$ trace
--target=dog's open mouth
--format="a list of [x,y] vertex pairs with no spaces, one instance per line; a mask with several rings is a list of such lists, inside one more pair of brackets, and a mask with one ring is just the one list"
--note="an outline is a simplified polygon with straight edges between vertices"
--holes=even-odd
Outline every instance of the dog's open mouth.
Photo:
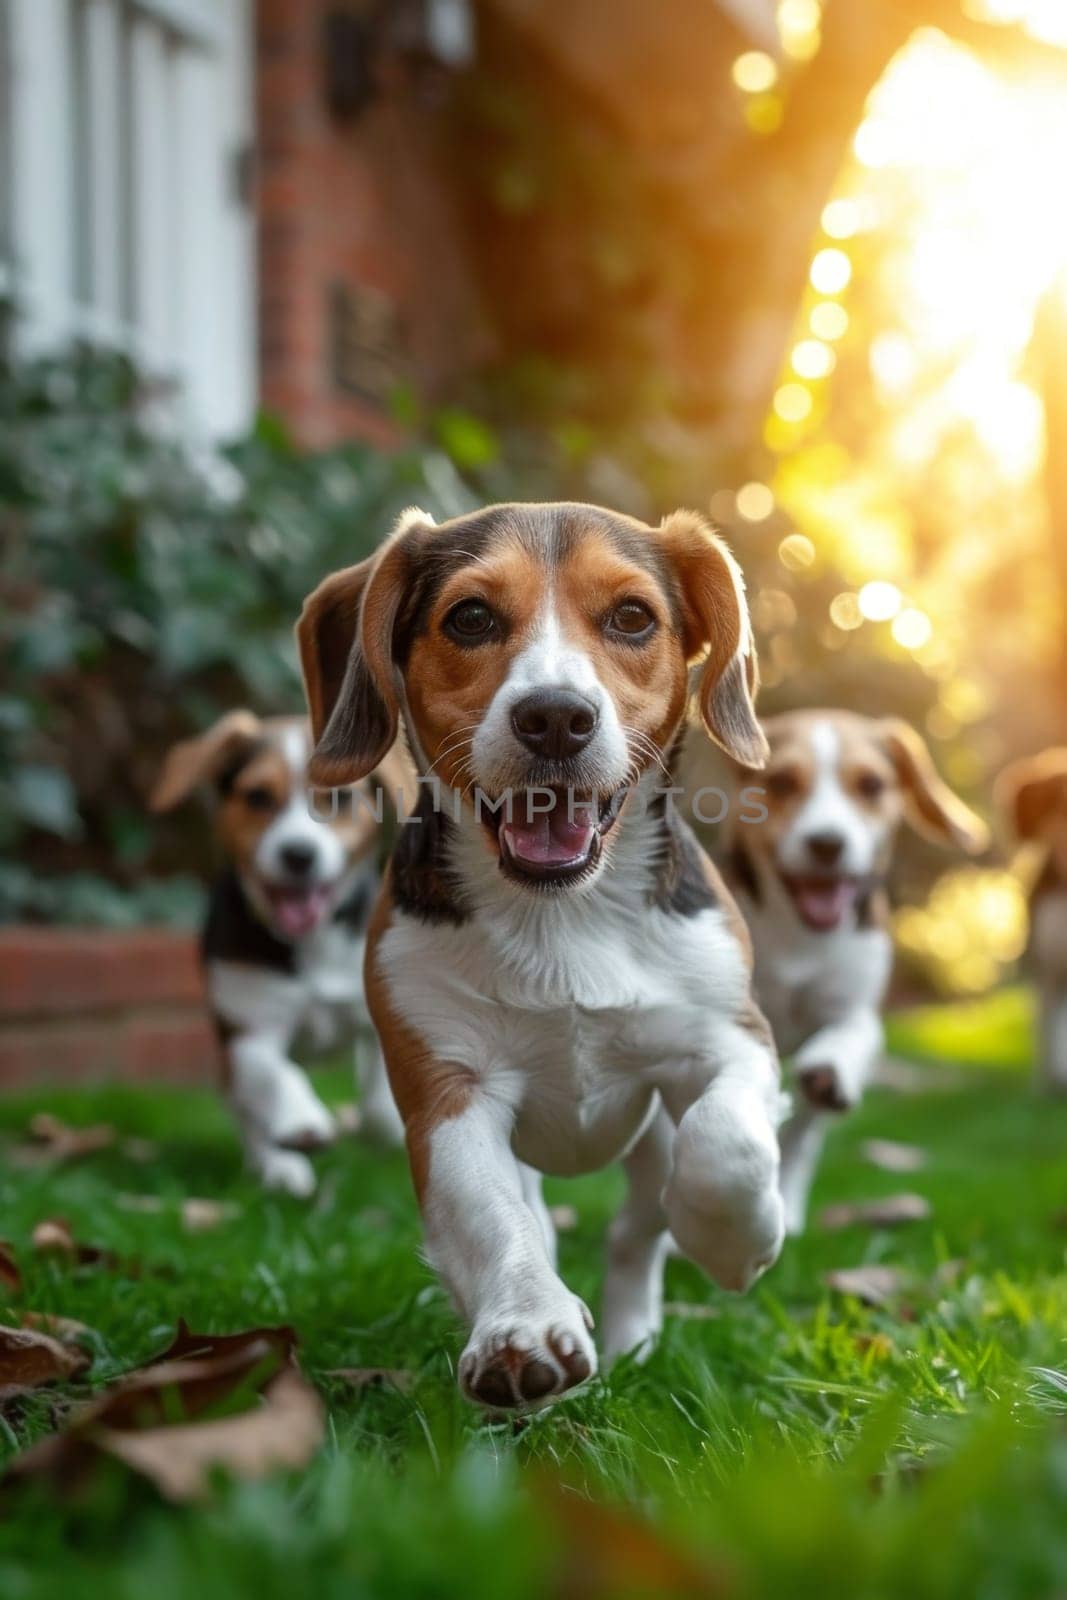
[[809,928],[818,931],[831,931],[840,925],[854,905],[861,887],[860,880],[853,877],[821,875],[783,875],[783,881],[801,918]]
[[263,888],[274,924],[282,936],[293,941],[305,937],[316,929],[330,911],[333,899],[333,891],[330,885],[297,888],[292,886],[263,884]]
[[515,878],[544,885],[566,885],[582,878],[593,869],[600,858],[603,841],[617,820],[624,791],[601,796],[589,791],[559,789],[514,792],[509,805],[493,813],[484,810],[482,820],[496,840],[502,869]]

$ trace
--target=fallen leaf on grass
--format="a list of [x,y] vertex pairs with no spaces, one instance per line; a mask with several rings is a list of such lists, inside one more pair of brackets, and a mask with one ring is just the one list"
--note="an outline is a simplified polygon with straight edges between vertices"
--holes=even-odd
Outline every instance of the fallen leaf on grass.
[[921,1170],[927,1163],[926,1152],[918,1146],[885,1139],[872,1138],[862,1142],[861,1151],[866,1161],[886,1171],[901,1173]]
[[549,1207],[549,1215],[557,1232],[567,1232],[572,1231],[578,1226],[578,1214],[576,1208],[572,1205],[563,1203]]
[[0,1326],[0,1404],[26,1391],[57,1380],[68,1379],[84,1371],[90,1364],[90,1356],[79,1348],[62,1342],[50,1334],[35,1329]]
[[98,1265],[114,1270],[122,1264],[114,1252],[98,1247],[76,1242],[66,1218],[45,1218],[35,1226],[32,1235],[33,1248],[39,1253],[61,1255],[79,1265]]
[[5,1484],[44,1477],[60,1488],[75,1489],[102,1458],[116,1459],[150,1479],[165,1497],[177,1501],[199,1499],[208,1492],[213,1474],[220,1470],[241,1478],[257,1478],[275,1468],[303,1466],[324,1437],[323,1412],[318,1396],[298,1371],[294,1356],[295,1336],[290,1328],[261,1328],[224,1336],[193,1334],[182,1321],[172,1344],[156,1359],[107,1388],[97,1399],[74,1415],[65,1431],[38,1442],[11,1464],[3,1480]]
[[868,1265],[834,1270],[824,1273],[821,1280],[829,1287],[843,1294],[851,1296],[870,1306],[882,1306],[905,1287],[905,1276],[899,1269],[880,1265]]
[[63,1344],[77,1346],[82,1338],[94,1338],[93,1330],[78,1320],[57,1314],[27,1310],[20,1316],[20,1325],[26,1328],[39,1329],[57,1339]]
[[21,1292],[22,1284],[21,1274],[9,1243],[5,1241],[0,1241],[0,1286],[12,1294],[17,1294]]
[[561,1567],[549,1591],[555,1600],[615,1600],[622,1595],[665,1595],[713,1600],[731,1593],[734,1588],[726,1573],[711,1567],[703,1558],[675,1544],[636,1511],[599,1503],[545,1484],[539,1498],[560,1531]]
[[109,1123],[77,1127],[69,1125],[49,1113],[38,1113],[29,1121],[29,1141],[10,1147],[8,1157],[14,1165],[24,1167],[71,1161],[117,1147],[128,1160],[144,1163],[154,1161],[158,1156],[158,1146],[153,1142],[134,1136],[119,1140],[115,1129]]
[[929,1219],[932,1214],[932,1208],[926,1199],[916,1194],[903,1193],[871,1201],[833,1205],[820,1212],[819,1225],[824,1229],[834,1231],[854,1225],[892,1226]]
[[392,1387],[402,1392],[409,1392],[413,1386],[415,1378],[414,1372],[407,1369],[395,1369],[380,1367],[341,1367],[333,1369],[327,1369],[323,1376],[340,1381],[357,1390],[371,1388]]
[[[179,1211],[183,1225],[188,1232],[199,1232],[208,1231],[239,1215],[240,1209],[235,1203],[195,1197],[188,1197],[180,1202]],[[167,1208],[165,1201],[157,1195],[122,1192],[116,1198],[120,1208],[128,1211],[154,1215],[163,1213]]]

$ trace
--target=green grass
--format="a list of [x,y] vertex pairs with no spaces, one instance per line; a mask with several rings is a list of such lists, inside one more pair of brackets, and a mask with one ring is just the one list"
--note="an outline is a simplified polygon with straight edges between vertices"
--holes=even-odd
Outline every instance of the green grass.
[[[209,1506],[168,1508],[144,1482],[111,1473],[75,1504],[35,1491],[1,1503],[0,1595],[6,1600],[89,1594],[155,1600],[294,1597],[716,1594],[779,1599],[961,1595],[976,1600],[1067,1594],[1067,1389],[1036,1369],[1067,1369],[1067,1105],[1040,1103],[1027,1090],[1024,1008],[1010,995],[984,1015],[944,1009],[896,1024],[891,1043],[898,1054],[965,1065],[912,1097],[875,1093],[832,1141],[815,1204],[915,1188],[932,1202],[932,1220],[900,1230],[811,1231],[744,1300],[721,1295],[684,1262],[670,1264],[668,1297],[715,1314],[671,1318],[660,1348],[643,1368],[626,1361],[585,1391],[519,1425],[488,1422],[457,1397],[452,1372],[462,1333],[419,1253],[419,1233],[404,1161],[347,1144],[321,1159],[322,1188],[311,1205],[263,1195],[242,1173],[227,1115],[211,1095],[118,1088],[0,1101],[0,1137],[16,1137],[32,1111],[45,1107],[74,1122],[102,1120],[161,1143],[159,1162],[145,1167],[112,1150],[62,1168],[14,1169],[0,1152],[0,1228],[27,1260],[30,1231],[44,1215],[66,1215],[79,1238],[141,1262],[139,1275],[31,1261],[22,1303],[78,1318],[95,1331],[94,1381],[107,1380],[165,1345],[179,1316],[206,1331],[288,1321],[298,1330],[303,1366],[329,1405],[327,1443],[308,1469],[253,1484],[223,1484]],[[567,1281],[596,1306],[603,1232],[620,1190],[613,1172],[549,1189],[578,1208],[578,1227],[561,1241]],[[906,1268],[910,1282],[899,1304],[872,1311],[823,1288],[821,1273],[872,1261]],[[928,1167],[901,1179],[867,1164],[859,1148],[872,1135],[923,1145]],[[176,1207],[185,1194],[236,1200],[240,1215],[209,1234],[184,1234]],[[411,1367],[413,1389],[354,1392],[324,1375],[332,1366]],[[50,1405],[39,1402],[0,1443],[0,1460],[50,1426]],[[116,1205],[119,1191],[159,1193],[169,1208],[152,1217]],[[327,1088],[347,1095],[343,1075],[329,1073]]]

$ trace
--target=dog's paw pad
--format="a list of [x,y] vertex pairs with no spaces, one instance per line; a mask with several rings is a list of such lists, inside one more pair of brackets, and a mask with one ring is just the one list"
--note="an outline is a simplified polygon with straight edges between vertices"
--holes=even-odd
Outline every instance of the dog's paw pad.
[[469,1398],[493,1409],[510,1409],[531,1404],[571,1389],[591,1376],[595,1368],[595,1353],[584,1332],[553,1326],[538,1336],[516,1326],[504,1332],[476,1334],[460,1362],[460,1385]]
[[844,1092],[836,1069],[831,1066],[820,1066],[803,1070],[798,1073],[798,1086],[809,1103],[818,1109],[843,1113],[850,1108],[851,1102]]
[[277,1140],[278,1147],[285,1150],[307,1154],[315,1153],[332,1145],[336,1139],[336,1127],[323,1124],[314,1125],[308,1124],[294,1129],[283,1137]]

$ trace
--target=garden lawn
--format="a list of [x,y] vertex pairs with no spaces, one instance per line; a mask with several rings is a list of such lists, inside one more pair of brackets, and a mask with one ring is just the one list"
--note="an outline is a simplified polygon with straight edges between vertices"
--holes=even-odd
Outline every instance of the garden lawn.
[[[419,1257],[419,1231],[403,1155],[372,1153],[351,1140],[320,1158],[321,1188],[311,1204],[262,1194],[243,1172],[226,1112],[209,1094],[126,1088],[48,1093],[0,1104],[0,1233],[13,1243],[25,1276],[23,1295],[0,1312],[9,1323],[27,1306],[79,1319],[92,1330],[92,1384],[105,1382],[167,1346],[180,1317],[200,1332],[289,1323],[298,1331],[300,1362],[329,1407],[326,1442],[308,1467],[249,1483],[221,1482],[206,1505],[169,1507],[148,1483],[112,1466],[73,1501],[35,1487],[0,1496],[0,1597],[101,1596],[107,1600],[342,1597],[700,1594],[785,1600],[958,1595],[974,1600],[1067,1594],[1067,1106],[1039,1102],[1028,1092],[1025,1006],[1012,994],[981,1007],[924,1013],[894,1026],[895,1054],[918,1060],[919,1093],[876,1091],[833,1138],[814,1207],[911,1190],[929,1199],[932,1218],[900,1227],[812,1228],[745,1299],[722,1295],[682,1261],[667,1270],[672,1311],[661,1346],[643,1368],[629,1360],[567,1401],[516,1424],[490,1421],[459,1399],[452,1374],[463,1336],[445,1298]],[[575,1206],[578,1222],[560,1240],[563,1276],[595,1309],[601,1284],[602,1238],[621,1189],[617,1173],[549,1186],[550,1199]],[[146,1165],[116,1147],[62,1165],[16,1166],[8,1160],[32,1113],[42,1109],[159,1143],[158,1159]],[[79,1240],[115,1251],[128,1268],[74,1267],[31,1253],[34,1224],[64,1215]],[[874,1309],[823,1285],[826,1271],[869,1264],[901,1268],[905,1282]],[[55,1389],[0,1426],[0,1462],[53,1425]],[[922,1147],[927,1165],[903,1175],[870,1164],[862,1147],[872,1136]],[[178,1205],[188,1195],[234,1201],[238,1214],[203,1234],[184,1230]],[[330,1368],[406,1368],[411,1386],[358,1388]],[[119,1194],[160,1195],[159,1215],[125,1208]],[[336,1099],[348,1097],[347,1075],[331,1070],[321,1080]]]

